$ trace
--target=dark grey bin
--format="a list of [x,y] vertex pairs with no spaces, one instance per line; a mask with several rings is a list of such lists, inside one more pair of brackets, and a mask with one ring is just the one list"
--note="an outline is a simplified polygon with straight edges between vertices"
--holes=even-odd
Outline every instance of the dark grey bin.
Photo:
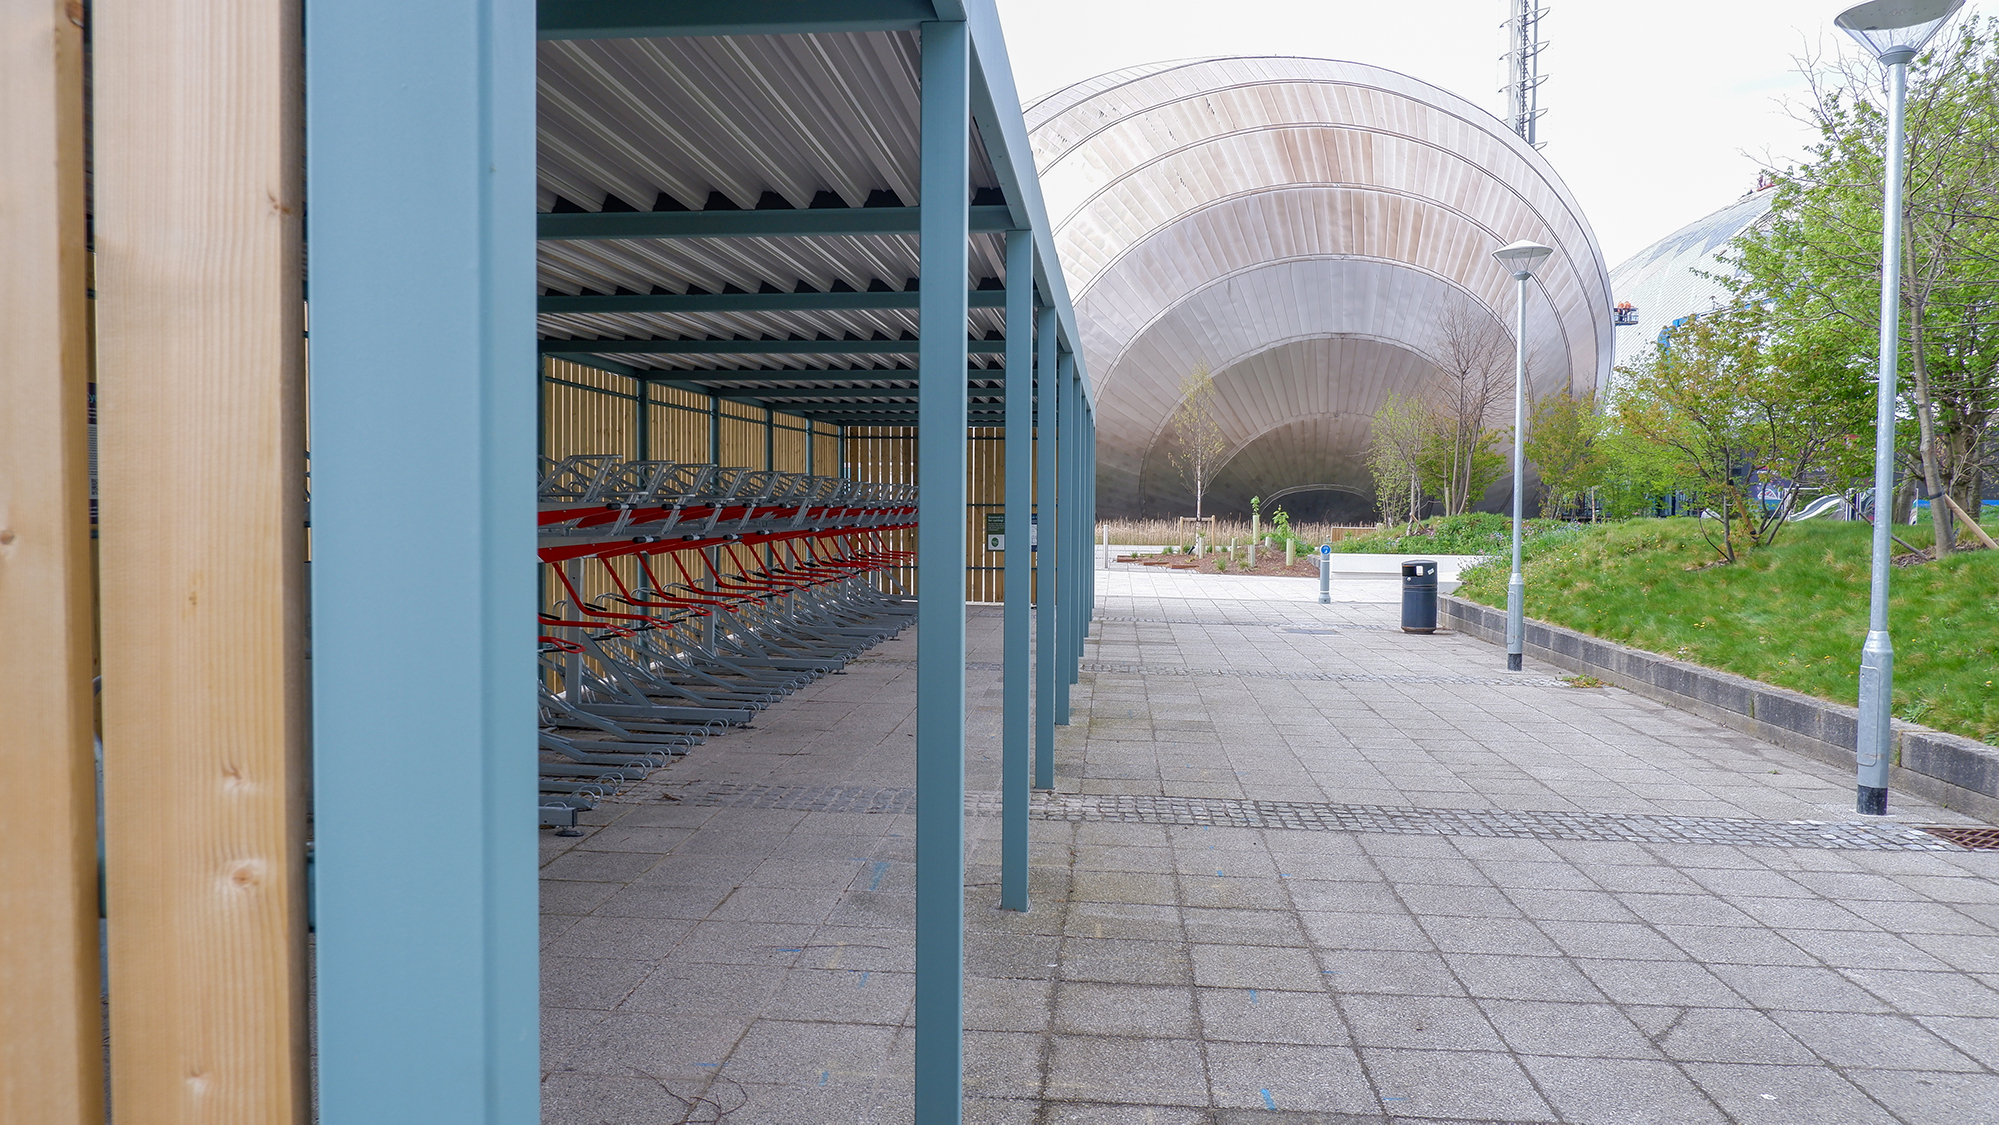
[[1402,630],[1407,633],[1433,634],[1437,627],[1438,567],[1434,560],[1418,559],[1405,561],[1402,565]]

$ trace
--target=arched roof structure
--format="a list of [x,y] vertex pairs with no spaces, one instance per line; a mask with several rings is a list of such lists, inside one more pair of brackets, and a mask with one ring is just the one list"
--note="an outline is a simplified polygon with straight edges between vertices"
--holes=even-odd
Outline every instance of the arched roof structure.
[[1730,299],[1726,288],[1714,278],[1735,272],[1721,257],[1735,239],[1767,220],[1776,192],[1764,187],[1668,235],[1614,268],[1611,277],[1615,299],[1635,305],[1635,321],[1619,334],[1614,363],[1620,367],[1643,361],[1664,332],[1687,317],[1717,309]]
[[1246,510],[1249,496],[1309,483],[1331,496],[1373,494],[1364,463],[1370,419],[1387,392],[1416,392],[1436,375],[1440,314],[1453,305],[1488,316],[1511,337],[1515,285],[1489,252],[1519,238],[1535,239],[1556,249],[1529,287],[1527,336],[1534,388],[1593,387],[1608,373],[1613,346],[1608,271],[1580,208],[1545,159],[1487,112],[1447,91],[1391,71],[1358,63],[1299,57],[1235,57],[1161,63],[1101,75],[1042,98],[1026,109],[1028,127],[1099,401],[1099,511],[1108,516],[1191,511],[1191,490],[1169,464],[1170,424],[1188,374],[1200,365],[1214,372],[1229,448],[1212,490],[1217,510]]

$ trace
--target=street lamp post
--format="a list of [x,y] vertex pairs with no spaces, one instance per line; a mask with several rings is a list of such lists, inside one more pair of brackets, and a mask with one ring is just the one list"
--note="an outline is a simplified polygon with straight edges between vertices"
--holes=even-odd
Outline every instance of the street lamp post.
[[1509,269],[1517,283],[1516,320],[1516,371],[1513,470],[1512,566],[1508,587],[1507,664],[1508,671],[1521,671],[1523,666],[1524,618],[1524,582],[1521,569],[1524,480],[1523,452],[1525,429],[1526,311],[1527,284],[1539,262],[1552,253],[1552,248],[1522,239],[1495,251],[1493,256]]
[[1886,136],[1872,565],[1869,629],[1860,659],[1856,753],[1858,813],[1885,816],[1890,759],[1893,657],[1888,618],[1890,562],[1889,499],[1893,489],[1893,455],[1899,343],[1900,252],[1902,239],[1903,127],[1907,65],[1964,0],[1872,0],[1843,11],[1834,21],[1878,59],[1889,71],[1890,101]]

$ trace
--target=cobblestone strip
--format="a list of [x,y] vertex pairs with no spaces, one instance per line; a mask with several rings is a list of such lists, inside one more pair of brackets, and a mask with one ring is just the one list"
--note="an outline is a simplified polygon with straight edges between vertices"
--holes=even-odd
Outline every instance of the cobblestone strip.
[[[852,665],[870,665],[904,667],[918,667],[919,661],[913,659],[893,658],[863,658],[848,662]],[[965,667],[969,670],[986,670],[1003,671],[1005,666],[1000,662],[989,662],[967,661]]]
[[[1033,819],[1333,831],[1385,834],[1846,850],[1958,851],[1963,849],[1918,828],[1896,824],[1806,821],[1763,821],[1734,818],[1519,810],[1466,810],[1211,798],[1035,793],[1029,808]],[[913,811],[915,789],[860,786],[761,786],[718,784],[685,796],[695,806],[829,812],[902,813]],[[975,816],[998,816],[1002,805],[997,793],[968,793],[966,811]]]
[[1166,665],[1145,665],[1103,662],[1081,662],[1080,671],[1103,674],[1149,676],[1224,677],[1321,682],[1344,682],[1548,687],[1561,686],[1560,681],[1545,677],[1512,676],[1508,677],[1444,676],[1395,674],[1341,673],[1288,671],[1247,668],[1202,668]]
[[[1093,619],[1098,622],[1163,624],[1263,628],[1317,628],[1326,626],[1326,621],[1256,620],[1180,619],[1099,615]],[[1337,624],[1352,624],[1347,621],[1339,620]]]

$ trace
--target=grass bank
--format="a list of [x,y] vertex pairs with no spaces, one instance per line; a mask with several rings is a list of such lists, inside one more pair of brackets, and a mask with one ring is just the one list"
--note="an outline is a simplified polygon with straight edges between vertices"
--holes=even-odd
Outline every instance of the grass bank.
[[[1788,527],[1776,546],[1746,553],[1733,565],[1712,565],[1716,556],[1693,519],[1643,520],[1583,527],[1535,538],[1526,551],[1527,615],[1596,636],[1844,703],[1856,701],[1858,657],[1868,617],[1870,529],[1863,524],[1812,521]],[[1894,714],[1901,719],[1999,744],[1999,552],[1984,550],[1892,570],[1890,630],[1896,652]],[[1497,559],[1464,570],[1458,595],[1497,608],[1505,605],[1508,566]],[[1896,531],[1917,546],[1927,546],[1927,528],[1908,527]]]
[[[1335,553],[1490,555],[1510,555],[1511,518],[1495,513],[1475,512],[1451,517],[1433,518],[1419,522],[1411,531],[1403,524],[1395,524],[1333,543]],[[1580,525],[1539,518],[1523,521],[1523,553],[1536,544],[1573,535]]]

